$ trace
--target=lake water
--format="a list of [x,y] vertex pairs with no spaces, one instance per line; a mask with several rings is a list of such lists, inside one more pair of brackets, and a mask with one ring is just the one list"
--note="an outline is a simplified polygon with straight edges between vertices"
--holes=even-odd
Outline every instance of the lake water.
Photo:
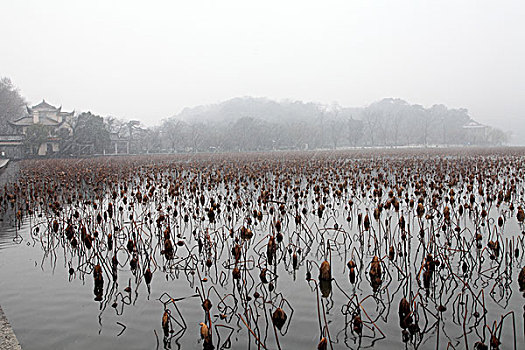
[[[22,175],[39,195],[31,206],[32,214],[24,214],[20,223],[15,223],[16,208],[4,202],[0,227],[0,303],[24,349],[202,349],[205,344],[200,335],[200,323],[212,324],[212,343],[215,349],[315,349],[322,336],[330,339],[333,349],[377,348],[441,349],[473,347],[479,341],[489,344],[492,331],[505,349],[524,346],[524,299],[516,278],[523,265],[523,228],[516,219],[517,207],[523,204],[523,177],[517,176],[511,201],[498,205],[483,198],[490,192],[497,198],[498,192],[511,186],[506,171],[522,172],[523,155],[484,154],[470,156],[468,165],[464,165],[465,155],[385,154],[380,157],[342,153],[275,155],[174,157],[21,162]],[[413,327],[406,327],[404,337],[398,311],[403,296],[409,300]],[[382,269],[381,283],[373,290],[370,275],[372,258],[377,255]],[[469,172],[492,176],[492,186],[482,183],[482,196],[476,178],[472,190],[467,189]],[[399,195],[396,186],[406,186],[399,197],[399,210],[383,207],[378,221],[373,209]],[[331,261],[331,281],[318,288],[319,267],[324,260]],[[428,289],[422,283],[430,252],[438,262]],[[273,327],[271,316],[279,306],[288,315],[281,330]],[[432,183],[453,176],[459,181],[445,184],[433,208],[430,194],[440,192]],[[282,237],[277,238],[272,264],[268,255],[270,235],[278,236],[277,219],[281,222]],[[93,273],[96,265],[102,266],[103,288],[96,293]],[[418,217],[416,210],[421,188],[425,189],[425,216]],[[164,336],[162,318],[166,309],[171,314],[168,336]],[[458,214],[459,205],[469,203],[471,192],[476,198],[471,210]],[[350,283],[348,260],[355,260],[356,283]],[[487,246],[490,239],[501,244],[497,256]],[[169,258],[165,246],[166,231],[173,248],[173,257]],[[213,303],[208,318],[201,301],[207,298]],[[112,258],[115,254],[118,261],[116,281],[113,280]],[[93,174],[79,170],[81,182],[70,175],[79,169],[95,169]],[[357,314],[363,322],[361,332],[354,329]],[[453,205],[445,199],[454,188],[456,200]],[[146,284],[145,272],[148,267],[153,274],[150,285]],[[68,225],[74,231],[76,246],[66,233]],[[448,224],[443,215],[445,206],[452,208]],[[241,249],[237,263],[232,250],[237,243]],[[364,229],[364,215],[369,214],[371,229]],[[486,203],[487,217],[481,219],[481,203]],[[374,183],[381,182],[382,194],[374,193]],[[240,279],[233,279],[233,267],[239,267]],[[481,235],[481,248],[476,248],[476,232]],[[57,200],[62,206],[57,211],[49,208]],[[405,233],[399,225],[401,215],[405,219]],[[265,269],[268,283],[262,283],[261,272]],[[413,185],[422,178],[427,182],[421,187]],[[137,268],[130,268],[131,259],[136,258]],[[242,226],[254,233],[249,239]],[[92,237],[89,249],[84,236]],[[108,234],[112,234],[112,247],[108,245]],[[502,226],[498,226],[498,217],[505,218]],[[394,256],[389,258],[389,248],[394,247]],[[20,195],[15,206],[23,207]],[[294,269],[293,254],[297,256],[297,267]],[[415,199],[414,207],[404,198]],[[325,206],[319,218],[319,205]]]

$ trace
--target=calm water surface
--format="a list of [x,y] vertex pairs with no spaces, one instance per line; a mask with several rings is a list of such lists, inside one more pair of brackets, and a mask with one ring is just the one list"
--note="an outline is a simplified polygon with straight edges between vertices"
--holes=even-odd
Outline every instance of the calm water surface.
[[[161,193],[155,203],[136,204],[132,211],[139,226],[134,226],[127,218],[130,212],[126,208],[100,231],[92,249],[74,250],[61,232],[53,234],[51,219],[45,215],[28,217],[15,229],[13,215],[5,217],[0,227],[0,302],[24,349],[195,349],[203,347],[199,331],[205,316],[198,293],[204,289],[212,302],[211,317],[214,327],[213,343],[216,349],[257,349],[258,345],[242,320],[252,314],[251,327],[268,349],[277,349],[276,335],[269,319],[276,306],[282,306],[288,317],[283,329],[276,332],[281,349],[315,349],[327,324],[333,349],[360,348],[390,349],[394,348],[445,349],[449,343],[454,348],[465,348],[464,332],[470,349],[483,336],[488,344],[491,329],[498,329],[503,348],[521,348],[525,345],[523,315],[524,299],[516,281],[523,262],[522,229],[507,206],[491,207],[488,215],[493,219],[489,225],[475,226],[473,217],[465,214],[455,222],[459,225],[489,237],[499,216],[506,216],[505,226],[500,230],[501,242],[521,249],[517,259],[508,247],[497,261],[491,261],[487,252],[467,245],[469,249],[458,253],[459,245],[447,245],[453,234],[434,236],[435,243],[449,256],[451,269],[458,275],[454,280],[446,270],[427,292],[420,281],[423,252],[430,239],[420,240],[417,233],[411,233],[404,248],[396,223],[404,212],[409,227],[418,229],[418,220],[406,203],[402,203],[400,212],[385,209],[379,222],[372,219],[372,229],[379,241],[383,235],[397,235],[395,261],[389,261],[387,240],[380,248],[385,277],[378,291],[373,292],[368,275],[371,260],[376,253],[373,234],[357,227],[357,215],[377,205],[367,196],[350,211],[345,211],[345,200],[330,199],[333,206],[321,220],[311,214],[302,226],[294,224],[292,217],[283,218],[283,242],[277,250],[278,268],[266,265],[266,246],[272,223],[268,211],[258,225],[251,225],[254,236],[243,243],[241,282],[232,279],[231,271],[235,263],[230,253],[234,243],[225,227],[203,221],[184,223],[179,215],[170,222],[173,233],[186,244],[176,248],[175,259],[169,262],[163,257],[160,233],[155,231],[156,210],[159,203],[167,210]],[[117,283],[113,283],[110,274],[105,272],[102,301],[94,301],[93,265],[111,259],[111,254],[103,244],[112,224],[120,226],[114,238],[119,262]],[[403,342],[398,312],[399,301],[405,296],[415,300],[419,331],[409,342]],[[139,272],[149,265],[153,272],[151,285],[147,286],[141,273],[131,272],[126,245],[128,238],[134,235],[147,243],[139,251]],[[316,282],[306,280],[307,271],[317,280],[319,264],[325,259],[331,261],[333,282],[330,289],[316,290]],[[204,231],[212,234],[214,263],[210,269],[204,265],[206,255],[198,251],[198,239],[205,239]],[[165,339],[161,323],[165,301],[174,298],[182,319],[171,303],[166,303],[173,317],[171,335]],[[352,319],[357,308],[356,299],[361,302],[361,318],[366,322],[361,337],[354,333]],[[90,204],[78,208],[66,208],[69,217],[78,209],[94,221],[97,212]],[[351,258],[358,262],[357,283],[350,283],[347,263]],[[462,262],[485,256],[475,270],[462,273]],[[258,279],[263,267],[268,267],[268,279],[273,279],[273,291]],[[244,215],[230,221],[236,233],[246,223]],[[473,294],[484,300],[487,313],[473,304]],[[510,310],[514,312],[515,329],[510,315],[506,317],[501,329],[495,327]],[[298,268],[293,270],[290,251],[298,253]],[[397,253],[405,248],[408,259],[402,259]],[[148,224],[147,212],[153,213],[153,224]],[[101,204],[104,209],[111,200],[108,196]],[[304,203],[309,203],[315,197],[311,192]],[[472,241],[472,233],[465,231],[463,235]],[[441,304],[447,308],[442,312],[436,310]],[[264,296],[255,300],[254,292]],[[467,282],[468,288],[461,284],[460,279]]]

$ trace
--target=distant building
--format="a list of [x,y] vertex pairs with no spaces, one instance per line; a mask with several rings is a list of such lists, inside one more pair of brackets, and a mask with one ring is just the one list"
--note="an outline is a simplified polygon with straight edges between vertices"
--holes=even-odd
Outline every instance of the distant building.
[[481,144],[486,143],[487,139],[488,127],[472,119],[471,119],[462,127],[465,131],[468,144],[473,145],[477,145]]
[[114,132],[110,133],[110,148],[103,153],[108,154],[129,154],[129,151],[130,141],[129,137],[125,137],[121,136],[118,132]]
[[47,133],[46,139],[41,142],[28,152],[34,154],[42,156],[49,155],[60,151],[60,141],[62,136],[72,134],[72,128],[70,121],[73,116],[74,112],[63,112],[60,107],[55,107],[44,101],[32,107],[27,107],[27,114],[16,120],[9,122],[16,129],[16,134],[28,136],[28,129],[36,125],[44,127]]

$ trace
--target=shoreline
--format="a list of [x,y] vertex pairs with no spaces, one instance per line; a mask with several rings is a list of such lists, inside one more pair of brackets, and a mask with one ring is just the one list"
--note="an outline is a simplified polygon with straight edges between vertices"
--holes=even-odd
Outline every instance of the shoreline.
[[5,314],[0,305],[0,338],[1,336],[0,345],[0,349],[7,350],[20,350],[22,349],[18,340]]

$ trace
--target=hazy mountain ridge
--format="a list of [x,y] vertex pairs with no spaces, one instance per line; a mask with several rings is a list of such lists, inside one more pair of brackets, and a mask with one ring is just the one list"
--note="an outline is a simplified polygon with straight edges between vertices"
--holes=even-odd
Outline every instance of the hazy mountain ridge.
[[[474,120],[465,108],[451,109],[442,104],[437,104],[427,108],[417,104],[411,104],[399,98],[386,98],[364,107],[343,107],[336,103],[326,105],[318,103],[286,100],[279,101],[258,97],[238,97],[220,103],[184,109],[181,113],[163,121],[159,129],[159,148],[169,150],[194,150],[203,151],[211,149],[230,150],[253,150],[327,148],[349,147],[455,145],[499,145],[508,142],[508,135],[498,129],[480,124]],[[163,134],[167,135],[167,142],[163,142]]]
[[321,111],[322,105],[311,102],[307,103],[300,101],[293,101],[289,100],[275,101],[267,98],[246,96],[233,98],[216,104],[204,105],[189,108],[185,108],[182,112],[173,117],[186,122],[232,122],[240,118],[247,117],[259,119],[269,122],[282,122],[284,118],[289,121],[305,121],[314,120]]
[[301,121],[306,122],[315,120],[319,118],[333,119],[350,117],[362,121],[366,114],[370,112],[388,114],[395,117],[395,113],[402,113],[406,115],[418,113],[422,110],[432,113],[445,113],[470,117],[466,108],[450,109],[442,104],[436,104],[428,108],[418,104],[411,104],[401,98],[385,98],[363,107],[343,107],[336,103],[329,105],[312,102],[305,102],[297,100],[285,100],[277,101],[267,98],[246,96],[233,98],[219,103],[184,108],[182,112],[171,117],[189,123],[218,122],[233,122],[238,119],[246,117],[258,119],[269,122]]

